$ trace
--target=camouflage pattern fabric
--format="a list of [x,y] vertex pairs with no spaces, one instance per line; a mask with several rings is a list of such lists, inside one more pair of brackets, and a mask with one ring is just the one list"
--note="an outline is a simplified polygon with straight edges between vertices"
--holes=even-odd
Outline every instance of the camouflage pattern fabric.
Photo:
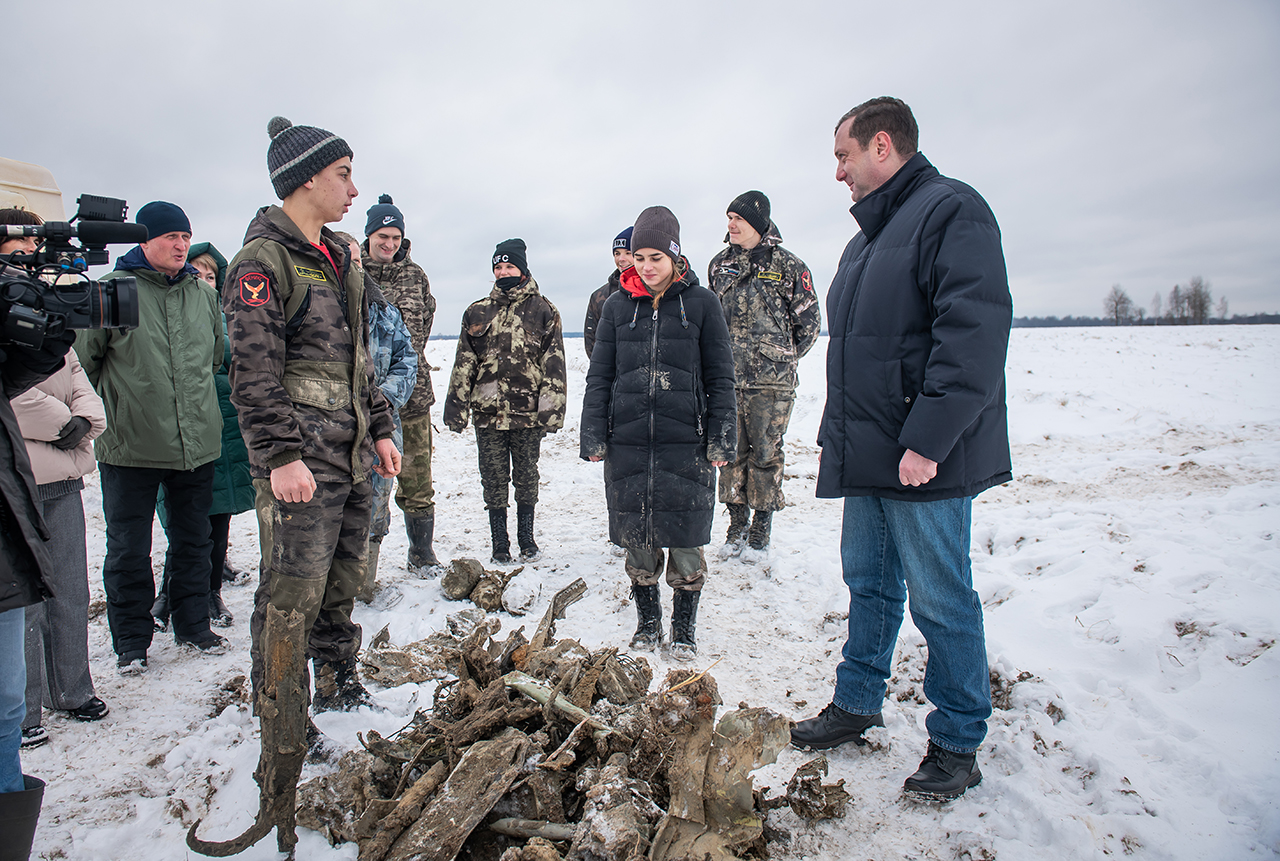
[[437,303],[431,292],[428,276],[410,257],[411,240],[405,239],[391,263],[377,263],[368,254],[368,240],[363,244],[362,264],[365,271],[379,285],[386,300],[398,309],[411,336],[414,355],[419,361],[418,382],[407,404],[401,408],[401,416],[406,419],[428,414],[435,398],[429,367],[424,360],[424,351],[432,330]]
[[506,431],[480,427],[476,431],[479,466],[486,510],[508,508],[508,483],[514,485],[517,506],[535,506],[538,498],[540,443],[544,432],[538,428]]
[[[373,371],[374,381],[392,406],[395,426],[392,440],[398,451],[403,451],[403,435],[400,411],[413,393],[419,366],[408,329],[396,307],[376,297],[370,304],[369,351]],[[373,503],[370,535],[380,540],[388,532],[390,519],[389,500],[395,479],[383,477],[375,472],[371,473]],[[376,286],[371,289],[378,297],[381,293]]]
[[448,428],[460,433],[470,420],[475,426],[499,430],[541,429],[553,433],[563,426],[567,396],[567,384],[561,318],[551,302],[539,294],[536,282],[532,278],[507,292],[495,286],[489,296],[472,304],[464,314],[449,389],[445,402],[444,421]]
[[[669,558],[666,565],[666,582],[674,589],[683,589],[689,591],[701,591],[705,583],[707,568],[702,547],[689,548],[668,548]],[[656,586],[663,571],[663,550],[659,548],[628,548],[625,562],[627,574],[636,586]]]
[[251,621],[251,672],[255,701],[265,675],[261,639],[268,604],[286,613],[294,609],[304,615],[308,658],[324,661],[342,661],[357,654],[361,641],[361,627],[351,620],[352,605],[364,575],[372,490],[369,482],[320,482],[310,503],[287,503],[274,497],[268,479],[254,479],[261,544],[269,555],[264,558]]
[[363,273],[351,263],[350,251],[325,227],[320,236],[334,263],[307,239],[279,206],[262,208],[247,229],[246,244],[231,262],[222,298],[231,340],[231,401],[235,405],[255,478],[267,478],[273,468],[302,459],[317,481],[365,481],[373,469],[373,440],[391,437],[395,428],[390,405],[373,382],[373,368],[367,357],[365,333],[368,306]]
[[589,299],[583,330],[584,345],[588,358],[591,358],[596,339],[596,334],[603,306],[609,297],[620,288],[620,271],[615,269],[605,284],[592,293]]
[[782,488],[785,458],[783,444],[795,400],[793,395],[767,390],[737,390],[738,419],[738,457],[720,470],[718,498],[721,503],[745,504],[755,511],[779,511],[786,506]]
[[396,503],[402,511],[417,513],[425,515],[434,514],[434,493],[432,471],[433,443],[431,417],[427,414],[405,419],[403,423],[403,441],[401,471],[396,480]]
[[719,297],[729,329],[735,362],[735,379],[737,389],[766,389],[793,393],[798,383],[797,362],[812,348],[821,331],[821,309],[809,269],[802,260],[780,246],[781,238],[773,226],[757,248],[750,251],[731,245],[712,258],[708,272],[709,286]]

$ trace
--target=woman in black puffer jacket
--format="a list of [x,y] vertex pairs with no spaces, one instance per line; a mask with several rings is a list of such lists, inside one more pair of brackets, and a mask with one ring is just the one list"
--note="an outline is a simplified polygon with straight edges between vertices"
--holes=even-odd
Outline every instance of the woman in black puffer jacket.
[[581,457],[591,461],[603,460],[611,540],[627,549],[626,566],[640,620],[631,648],[653,650],[661,640],[658,582],[663,570],[663,549],[668,547],[667,582],[673,587],[672,656],[687,661],[696,654],[695,631],[698,600],[707,570],[701,547],[709,542],[715,502],[715,468],[735,458],[737,424],[732,351],[720,301],[701,285],[679,250],[679,221],[666,207],[649,207],[637,219],[631,242],[636,264],[621,275],[622,289],[611,296],[602,310],[585,393],[581,426]]

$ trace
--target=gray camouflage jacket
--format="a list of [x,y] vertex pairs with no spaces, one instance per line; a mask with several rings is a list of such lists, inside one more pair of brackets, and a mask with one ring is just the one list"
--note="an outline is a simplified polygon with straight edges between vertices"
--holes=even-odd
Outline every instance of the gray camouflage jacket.
[[363,245],[362,264],[365,271],[379,285],[386,300],[397,308],[411,334],[413,349],[419,361],[417,383],[408,402],[400,411],[401,418],[406,419],[428,414],[435,400],[429,365],[423,354],[432,330],[437,303],[431,292],[427,274],[410,257],[410,240],[404,239],[399,251],[391,263],[377,263],[368,254],[368,240]]
[[732,339],[737,389],[794,390],[798,383],[797,367],[799,361],[814,345],[821,331],[821,307],[813,287],[812,275],[805,263],[780,245],[782,239],[773,225],[756,249],[749,251],[735,245],[728,246],[713,258],[708,267],[708,284],[720,299]]
[[444,408],[444,422],[452,431],[461,432],[470,420],[475,426],[503,430],[542,428],[552,433],[563,427],[567,396],[567,380],[561,318],[551,302],[539,294],[536,282],[532,278],[506,292],[495,286],[489,296],[472,304],[464,313],[451,380]]

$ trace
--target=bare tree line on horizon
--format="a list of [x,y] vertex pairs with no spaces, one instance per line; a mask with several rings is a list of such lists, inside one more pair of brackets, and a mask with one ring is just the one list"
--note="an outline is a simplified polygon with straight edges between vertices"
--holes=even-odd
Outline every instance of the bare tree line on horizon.
[[1147,309],[1136,305],[1121,285],[1115,284],[1103,300],[1104,318],[1115,325],[1199,325],[1214,321],[1228,322],[1229,304],[1225,296],[1220,297],[1215,307],[1210,283],[1198,274],[1191,277],[1186,287],[1176,283],[1167,296],[1167,301],[1158,291],[1152,298],[1149,316]]

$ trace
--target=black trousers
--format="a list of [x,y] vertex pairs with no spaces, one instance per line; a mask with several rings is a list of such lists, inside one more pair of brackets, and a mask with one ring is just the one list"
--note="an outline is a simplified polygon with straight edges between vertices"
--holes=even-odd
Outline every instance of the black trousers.
[[150,609],[155,598],[155,584],[151,567],[151,538],[158,488],[164,486],[169,545],[165,565],[169,581],[171,618],[176,639],[196,641],[210,637],[208,603],[212,546],[209,517],[215,462],[211,462],[189,471],[99,464],[108,549],[103,568],[108,618],[117,655],[147,651],[153,631]]

